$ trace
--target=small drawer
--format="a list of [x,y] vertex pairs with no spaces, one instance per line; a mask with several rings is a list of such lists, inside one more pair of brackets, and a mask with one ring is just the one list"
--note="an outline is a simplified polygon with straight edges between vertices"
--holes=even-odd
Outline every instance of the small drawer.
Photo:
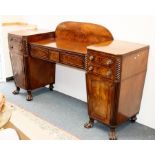
[[50,50],[49,51],[49,59],[50,61],[59,62],[59,52],[58,51]]
[[87,57],[88,63],[101,65],[109,67],[114,65],[115,63],[115,58],[113,56],[109,56],[105,54],[102,54],[98,52],[92,51],[88,51],[88,56]]
[[89,73],[93,73],[98,74],[106,78],[113,79],[114,79],[114,72],[111,68],[107,67],[95,66],[89,65],[91,66],[88,66],[87,70]]
[[32,56],[37,58],[44,59],[48,60],[49,54],[48,49],[42,48],[43,47],[33,46],[31,45],[30,51],[31,55]]
[[81,55],[79,55],[71,53],[66,52],[62,52],[61,54],[60,52],[60,63],[66,64],[72,66],[73,66],[84,69],[85,67],[85,56]]

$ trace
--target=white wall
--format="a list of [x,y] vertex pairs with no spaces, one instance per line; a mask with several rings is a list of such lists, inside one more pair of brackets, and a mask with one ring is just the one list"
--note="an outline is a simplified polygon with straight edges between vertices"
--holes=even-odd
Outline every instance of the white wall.
[[[148,68],[143,95],[141,106],[140,114],[138,116],[138,122],[153,128],[155,128],[155,100],[154,96],[155,84],[155,60],[154,62],[155,54],[155,16],[126,16],[120,15],[88,16],[81,16],[83,15],[75,16],[67,16],[60,15],[54,16],[25,16],[25,20],[30,23],[39,25],[37,27],[44,28],[54,30],[57,24],[63,21],[78,21],[91,22],[102,25],[108,28],[112,33],[115,39],[124,40],[141,43],[148,44],[150,45],[150,52],[149,59]],[[61,65],[57,65],[55,90],[59,91],[79,99],[85,101],[86,101],[85,75],[85,71],[79,70]]]
[[15,22],[20,22],[18,21],[23,22],[25,21],[25,17],[23,16],[18,15],[14,16],[10,15],[1,15],[0,17],[0,21],[1,23],[5,23],[10,22],[8,23]]

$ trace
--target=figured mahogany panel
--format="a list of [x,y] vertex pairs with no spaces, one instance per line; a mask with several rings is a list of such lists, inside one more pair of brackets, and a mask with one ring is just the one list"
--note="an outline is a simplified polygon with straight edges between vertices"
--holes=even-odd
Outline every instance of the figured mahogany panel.
[[83,55],[76,54],[69,52],[71,53],[67,52],[60,52],[60,63],[72,66],[83,69],[85,68],[85,56]]
[[111,82],[105,79],[100,76],[95,76],[97,75],[87,73],[86,75],[87,89],[88,106],[89,114],[90,118],[95,118],[98,120],[102,121],[103,123],[108,124],[110,123],[110,112],[111,106],[113,102],[114,96],[114,83]]
[[108,29],[102,26],[96,24],[88,23],[79,22],[75,22],[67,21],[69,22],[64,22],[59,24],[56,29],[55,31],[55,35],[57,39],[70,40],[74,42],[83,42],[87,43],[87,45],[93,44],[101,42],[110,41],[108,40],[113,40],[113,36],[112,35]]

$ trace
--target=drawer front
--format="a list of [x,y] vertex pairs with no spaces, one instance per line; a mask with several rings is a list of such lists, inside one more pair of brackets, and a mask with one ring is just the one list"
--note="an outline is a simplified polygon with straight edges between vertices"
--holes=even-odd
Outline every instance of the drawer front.
[[59,52],[58,51],[50,50],[49,51],[49,59],[50,61],[59,62]]
[[112,55],[102,52],[100,52],[96,51],[88,50],[87,59],[87,72],[91,72],[92,73],[98,74],[106,78],[117,81],[120,81],[121,77],[121,64],[122,58],[118,56]]
[[90,65],[89,67],[88,65],[87,72],[90,73],[98,74],[104,77],[105,78],[107,78],[113,80],[115,76],[114,71],[113,69],[108,67],[94,66]]
[[88,51],[87,62],[92,64],[105,66],[110,67],[115,65],[115,57],[113,56],[105,55],[107,54],[103,53],[102,54],[98,52],[92,51]]
[[31,44],[30,52],[32,57],[43,59],[48,60],[49,56],[49,54],[48,49],[42,48],[43,47],[33,46]]
[[21,37],[9,35],[8,40],[10,52],[23,53],[24,53],[25,49],[24,51],[24,48],[22,41],[22,38]]
[[75,54],[71,53],[67,53],[63,52],[61,53],[60,54],[60,63],[66,64],[72,66],[73,66],[84,69],[85,67],[84,63],[85,65],[85,56]]

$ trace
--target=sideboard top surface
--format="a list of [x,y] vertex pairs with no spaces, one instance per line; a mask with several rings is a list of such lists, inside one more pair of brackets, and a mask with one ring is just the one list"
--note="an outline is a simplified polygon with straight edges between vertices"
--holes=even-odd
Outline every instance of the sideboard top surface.
[[89,49],[97,51],[102,52],[103,52],[115,55],[122,55],[130,53],[133,51],[140,50],[144,48],[149,48],[149,46],[147,45],[136,43],[124,41],[117,40],[113,40],[113,41],[102,42],[102,43],[91,45],[86,48]]

